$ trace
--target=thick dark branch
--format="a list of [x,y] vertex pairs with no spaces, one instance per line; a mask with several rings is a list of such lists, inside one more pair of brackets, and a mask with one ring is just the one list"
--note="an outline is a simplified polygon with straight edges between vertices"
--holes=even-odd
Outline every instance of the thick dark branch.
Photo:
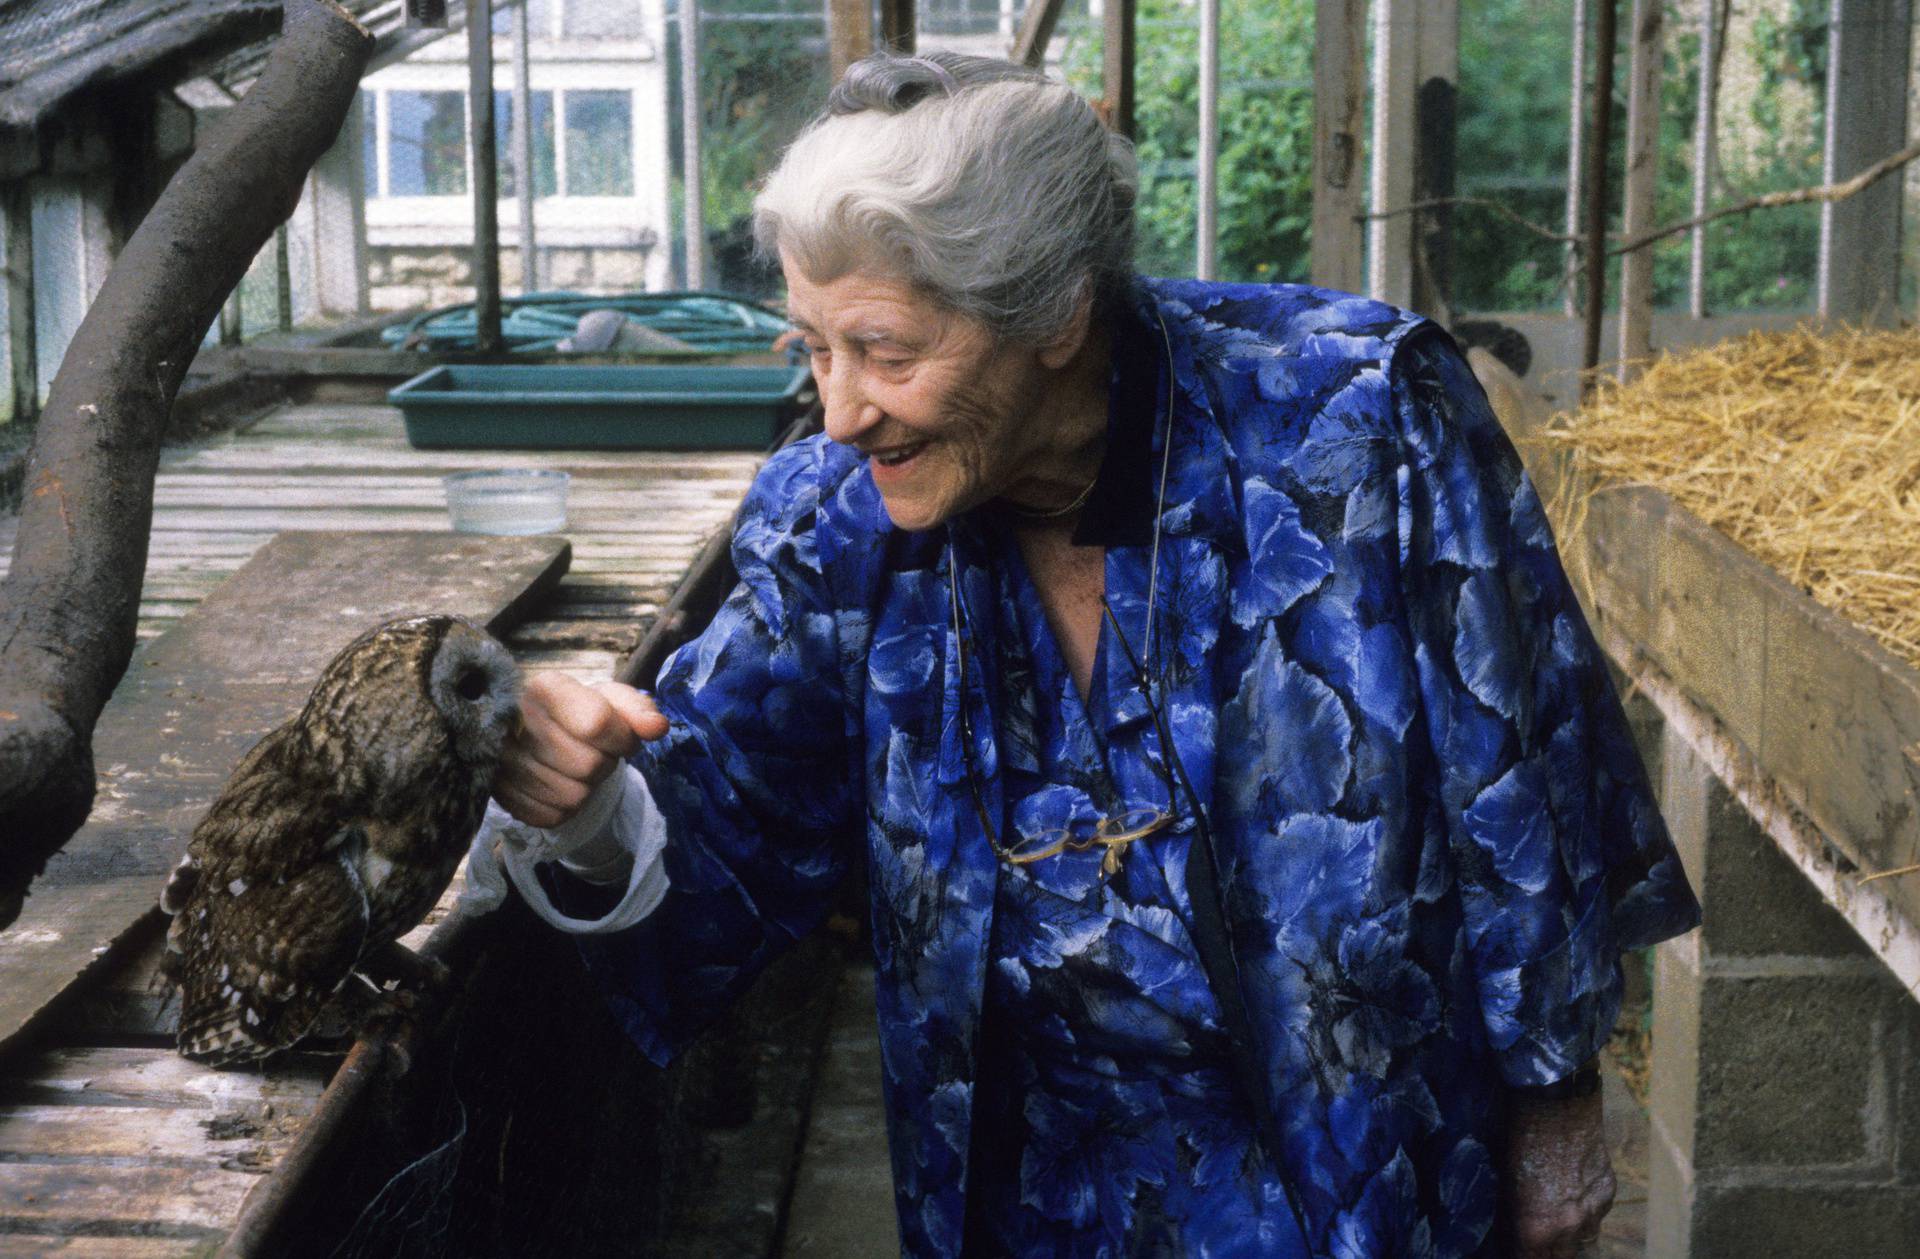
[[169,408],[210,322],[275,228],[292,214],[307,172],[338,134],[371,48],[372,37],[332,0],[286,0],[283,33],[256,83],[171,181],[117,259],[66,353],[35,435],[12,566],[0,589],[0,927],[13,918],[24,885],[85,819],[95,787],[90,745],[93,725],[131,657],[150,530],[154,474]]

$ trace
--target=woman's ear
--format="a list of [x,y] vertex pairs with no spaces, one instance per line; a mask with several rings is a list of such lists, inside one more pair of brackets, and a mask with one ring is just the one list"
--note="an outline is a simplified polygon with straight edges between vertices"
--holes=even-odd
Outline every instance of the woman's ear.
[[1072,314],[1063,329],[1050,341],[1040,347],[1039,360],[1043,366],[1051,370],[1059,370],[1072,361],[1086,343],[1091,329],[1093,306],[1093,287],[1091,283],[1083,283]]

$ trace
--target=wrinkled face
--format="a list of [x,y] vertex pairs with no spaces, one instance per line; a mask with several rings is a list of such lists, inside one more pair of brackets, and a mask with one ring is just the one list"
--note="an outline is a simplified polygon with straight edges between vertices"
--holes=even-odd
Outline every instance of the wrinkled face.
[[867,455],[875,484],[895,525],[912,530],[926,529],[1017,487],[1049,435],[1041,421],[1043,396],[1053,373],[1038,349],[1000,342],[978,321],[935,304],[907,283],[859,271],[816,283],[783,256],[791,320],[804,332],[823,401],[826,435]]

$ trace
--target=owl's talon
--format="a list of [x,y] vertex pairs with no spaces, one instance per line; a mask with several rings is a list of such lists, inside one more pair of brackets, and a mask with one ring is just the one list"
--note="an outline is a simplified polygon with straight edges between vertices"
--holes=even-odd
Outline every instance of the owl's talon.
[[365,1027],[362,1033],[363,1039],[378,1042],[382,1047],[390,1073],[396,1077],[405,1075],[411,1070],[412,1054],[409,1047],[414,1039],[416,1023],[409,1015],[396,1012],[377,1017]]
[[[362,960],[357,968],[389,993],[405,991],[424,997],[444,992],[451,983],[452,975],[448,967],[436,959],[416,952],[396,942],[391,942]],[[391,979],[397,985],[389,990],[384,984]]]

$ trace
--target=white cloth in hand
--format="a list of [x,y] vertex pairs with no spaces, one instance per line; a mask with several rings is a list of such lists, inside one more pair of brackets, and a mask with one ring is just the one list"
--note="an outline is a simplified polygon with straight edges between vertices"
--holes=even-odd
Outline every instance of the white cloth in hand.
[[[471,912],[489,912],[505,900],[509,880],[539,918],[560,930],[574,934],[602,934],[622,930],[639,922],[662,901],[669,883],[660,858],[666,843],[665,824],[639,771],[626,763],[595,787],[574,818],[552,830],[534,827],[515,819],[492,800],[469,852],[467,886],[460,899],[461,907]],[[620,902],[598,919],[571,918],[555,907],[535,874],[536,865],[553,860],[590,882],[612,882],[624,875],[625,891]],[[569,858],[588,854],[595,856],[589,865]],[[617,853],[610,862],[599,856],[611,850]]]

